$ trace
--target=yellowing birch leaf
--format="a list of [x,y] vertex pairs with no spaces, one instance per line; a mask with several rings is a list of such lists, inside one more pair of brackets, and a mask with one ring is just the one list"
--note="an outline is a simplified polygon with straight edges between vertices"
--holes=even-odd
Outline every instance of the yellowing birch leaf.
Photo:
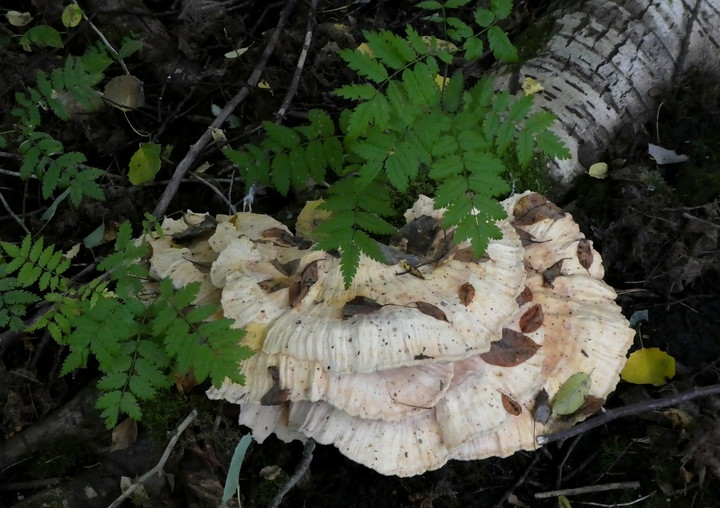
[[442,89],[445,87],[449,86],[451,78],[444,76],[440,74],[436,74],[434,80],[438,87],[438,88]]
[[606,178],[608,174],[608,167],[607,163],[602,162],[598,162],[590,166],[589,171],[589,176],[600,179]]
[[530,95],[541,92],[545,89],[539,82],[532,78],[526,77],[522,84],[522,88],[525,95]]
[[141,107],[145,105],[143,86],[143,82],[131,75],[121,75],[110,80],[105,87],[104,94],[106,100],[113,106],[123,111],[129,111]]
[[6,18],[11,25],[19,27],[24,26],[31,22],[33,18],[29,12],[22,12],[11,10],[4,14]]
[[631,354],[628,359],[621,373],[621,378],[624,380],[634,384],[651,384],[658,386],[668,383],[666,382],[675,375],[675,359],[671,356],[658,348],[643,348]]
[[296,220],[296,232],[314,241],[318,241],[326,237],[324,235],[316,234],[315,231],[318,225],[326,221],[333,215],[331,211],[319,208],[324,200],[307,201]]
[[591,384],[591,379],[588,374],[581,372],[572,375],[565,381],[556,394],[552,408],[554,415],[568,415],[573,413],[580,408],[589,392]]
[[450,41],[445,40],[436,38],[433,36],[422,36],[422,40],[429,48],[448,51],[450,53],[454,53],[458,51],[458,47]]
[[357,50],[372,57],[376,56],[375,55],[374,52],[370,46],[367,43],[363,42],[357,48]]
[[64,26],[69,28],[74,27],[78,25],[82,19],[82,11],[80,7],[77,3],[71,3],[65,7],[63,11],[61,16],[61,20]]
[[161,146],[154,143],[143,143],[131,158],[129,166],[129,178],[132,185],[139,185],[153,180],[160,168],[161,162],[160,154],[161,150]]

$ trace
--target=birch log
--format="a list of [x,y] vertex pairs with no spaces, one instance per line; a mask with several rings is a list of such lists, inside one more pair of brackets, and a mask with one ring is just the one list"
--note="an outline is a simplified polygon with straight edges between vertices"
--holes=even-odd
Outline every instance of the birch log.
[[525,77],[532,77],[544,85],[545,91],[537,96],[535,106],[553,112],[559,120],[554,129],[572,152],[572,159],[553,162],[548,172],[561,188],[567,188],[574,178],[592,163],[598,162],[617,137],[621,128],[640,125],[653,117],[657,106],[650,93],[651,89],[672,83],[689,64],[707,58],[717,59],[720,52],[720,0],[586,0],[582,2],[570,2],[550,15],[556,19],[554,33],[543,51],[536,57],[497,79],[497,86],[517,90]]

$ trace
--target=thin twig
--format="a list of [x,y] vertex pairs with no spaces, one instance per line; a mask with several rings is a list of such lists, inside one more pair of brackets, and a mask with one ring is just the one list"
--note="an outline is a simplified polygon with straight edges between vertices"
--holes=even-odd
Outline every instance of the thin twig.
[[228,102],[224,108],[202,135],[190,148],[182,161],[178,164],[171,180],[160,199],[153,212],[154,216],[159,218],[164,215],[172,199],[176,194],[185,174],[203,149],[211,139],[212,129],[221,127],[227,118],[235,109],[249,94],[251,88],[256,86],[279,39],[284,27],[288,20],[297,0],[289,0],[283,10],[277,25],[253,72],[247,82],[243,84],[240,91]]
[[286,494],[294,487],[307,471],[313,458],[313,454],[316,444],[312,438],[309,438],[305,443],[302,460],[298,465],[293,475],[278,492],[270,504],[270,508],[278,508]]
[[[123,60],[118,53],[104,35],[93,23],[81,8],[82,15],[84,19],[89,25],[94,32],[98,35],[102,42],[106,47],[117,59],[126,75],[131,75]],[[74,0],[74,3],[79,6],[76,0]]]
[[510,496],[519,486],[523,484],[529,475],[532,470],[540,459],[540,453],[536,452],[531,462],[527,467],[524,472],[514,483],[503,495],[493,508],[502,508]]
[[720,384],[716,384],[691,390],[662,398],[645,401],[627,406],[609,410],[602,414],[592,419],[588,420],[569,429],[546,435],[538,436],[536,440],[539,445],[544,445],[552,442],[563,441],[569,438],[586,432],[592,429],[605,424],[616,419],[660,409],[698,398],[716,395],[720,395]]
[[0,193],[0,200],[8,213],[20,226],[26,233],[27,235],[31,235],[31,233],[22,220],[14,213],[5,199],[2,193]]
[[550,491],[540,493],[536,493],[534,497],[537,499],[543,499],[555,497],[562,495],[574,495],[615,490],[635,489],[640,487],[640,482],[636,481],[631,482],[620,482],[607,484],[595,485]]
[[178,427],[176,432],[170,440],[162,456],[157,464],[150,470],[144,474],[132,485],[119,496],[108,508],[117,508],[126,499],[130,497],[135,490],[152,476],[156,474],[160,475],[166,462],[169,458],[174,447],[181,435],[197,416],[197,410],[193,409],[192,411]]
[[558,488],[562,485],[563,477],[563,472],[565,468],[566,463],[573,451],[576,446],[582,438],[582,435],[579,435],[570,445],[558,468],[558,475],[556,481],[556,488]]
[[313,35],[313,31],[315,22],[315,11],[318,0],[311,0],[310,11],[306,31],[305,38],[291,82],[291,84],[284,98],[281,106],[276,115],[276,123],[280,123],[284,117],[288,109],[291,102],[297,91],[302,73]]
[[629,506],[637,504],[655,495],[657,491],[654,491],[649,494],[645,496],[639,498],[635,500],[623,503],[617,503],[609,504],[593,502],[582,502],[578,501],[579,504],[585,504],[585,505],[602,507],[611,508],[615,508]]
[[228,207],[232,215],[237,212],[235,207],[228,199],[218,188],[195,173],[191,173],[190,176],[210,188]]

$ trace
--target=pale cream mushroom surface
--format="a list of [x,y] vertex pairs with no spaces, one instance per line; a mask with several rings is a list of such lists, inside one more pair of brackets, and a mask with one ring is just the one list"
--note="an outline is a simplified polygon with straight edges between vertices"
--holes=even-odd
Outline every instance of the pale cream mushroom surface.
[[[159,276],[170,276],[178,286],[200,280],[204,300],[221,301],[223,314],[247,331],[243,342],[256,353],[239,367],[246,376],[245,386],[228,382],[207,396],[241,405],[240,423],[252,429],[253,437],[260,442],[273,433],[285,441],[310,438],[334,446],[351,459],[387,475],[410,476],[439,468],[450,459],[471,460],[536,449],[536,436],[569,426],[598,410],[617,382],[634,334],[615,301],[615,291],[602,281],[604,274],[601,258],[569,215],[537,193],[514,195],[502,203],[509,217],[497,223],[503,237],[491,241],[483,258],[473,256],[467,242],[454,246],[452,232],[438,227],[443,210],[434,210],[431,198],[422,197],[405,215],[409,225],[422,219],[423,226],[400,231],[418,231],[435,222],[432,254],[410,272],[403,263],[384,264],[362,256],[353,284],[345,289],[337,255],[314,250],[282,224],[267,216],[247,213],[218,217],[207,231],[192,224],[211,221],[196,214],[162,224],[168,236],[152,240],[151,268]],[[576,373],[589,374],[591,383],[583,405],[570,415],[553,414],[551,408],[559,388]],[[392,257],[401,261],[409,239],[400,237]]]

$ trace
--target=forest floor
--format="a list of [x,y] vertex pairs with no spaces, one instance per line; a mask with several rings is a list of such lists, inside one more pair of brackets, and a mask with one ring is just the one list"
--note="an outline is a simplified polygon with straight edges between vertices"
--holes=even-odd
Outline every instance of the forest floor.
[[[659,347],[677,361],[676,377],[661,387],[620,384],[605,406],[618,407],[720,383],[720,92],[718,69],[694,68],[678,88],[658,90],[664,108],[628,145],[612,155],[610,176],[604,180],[583,175],[572,190],[561,195],[550,186],[544,190],[572,215],[603,256],[607,282],[616,288],[626,317],[638,317],[635,347]],[[86,200],[78,208],[65,201],[48,222],[40,218],[48,206],[35,182],[18,179],[12,144],[0,156],[0,190],[6,202],[0,213],[0,239],[17,242],[24,234],[17,221],[66,251],[101,225],[129,220],[138,226],[155,207],[176,166],[213,120],[213,107],[222,108],[252,73],[287,2],[223,1],[189,2],[114,0],[104,2],[92,21],[112,41],[130,33],[144,42],[143,49],[127,61],[131,73],[144,82],[145,106],[126,113],[110,108],[63,122],[48,115],[42,126],[70,149],[85,153],[89,163],[106,171],[104,202]],[[202,385],[183,395],[174,390],[145,406],[143,422],[116,429],[114,439],[94,409],[96,375],[91,369],[64,378],[57,374],[66,351],[46,337],[24,333],[0,348],[0,486],[0,506],[107,506],[120,495],[121,477],[134,478],[151,469],[159,460],[170,436],[194,408],[199,414],[179,438],[164,469],[167,474],[148,491],[147,506],[218,506],[231,457],[244,431],[237,424],[238,407],[205,399]],[[283,506],[333,507],[430,506],[556,506],[720,507],[720,397],[714,396],[616,420],[562,443],[500,459],[449,463],[441,469],[411,478],[384,477],[347,459],[331,446],[318,446],[302,481],[286,495]],[[339,48],[357,47],[365,29],[401,31],[408,22],[423,27],[419,12],[407,2],[321,2],[314,12],[307,2],[298,2],[262,74],[263,88],[254,88],[234,112],[236,124],[224,128],[231,145],[255,139],[261,121],[273,120],[289,90],[293,93],[285,123],[300,122],[311,108],[323,108],[335,116],[343,106],[331,91],[353,78],[337,53]],[[75,54],[97,43],[97,33],[82,24],[65,36],[65,49],[22,50],[17,43],[18,28],[3,24],[0,34],[0,131],[11,131],[14,94],[35,81],[36,70],[56,67],[66,51]],[[301,443],[284,444],[272,437],[261,445],[251,444],[241,471],[243,507],[267,506],[303,458]],[[228,199],[193,178],[185,178],[167,211],[228,212],[227,202],[240,203],[244,194],[241,184],[228,188],[233,169],[212,143],[200,152],[192,168],[209,163],[202,177]],[[128,161],[140,143],[150,139],[169,148],[156,182],[133,187],[127,179]],[[298,193],[285,198],[269,191],[257,195],[253,211],[291,220],[312,192]],[[520,4],[505,29],[515,38],[542,19],[547,2],[529,0]],[[36,21],[59,27],[61,2],[25,1],[15,9],[32,12]],[[691,162],[658,167],[647,155],[648,141],[688,154]],[[297,87],[290,85],[309,25],[312,39]],[[536,499],[538,493],[585,487],[586,493],[566,494],[569,504],[562,504],[557,495]],[[77,271],[90,263],[101,247],[78,260]],[[468,76],[486,72],[492,60],[469,69]],[[240,46],[249,50],[235,59],[225,55]],[[610,491],[597,486],[616,484]]]

